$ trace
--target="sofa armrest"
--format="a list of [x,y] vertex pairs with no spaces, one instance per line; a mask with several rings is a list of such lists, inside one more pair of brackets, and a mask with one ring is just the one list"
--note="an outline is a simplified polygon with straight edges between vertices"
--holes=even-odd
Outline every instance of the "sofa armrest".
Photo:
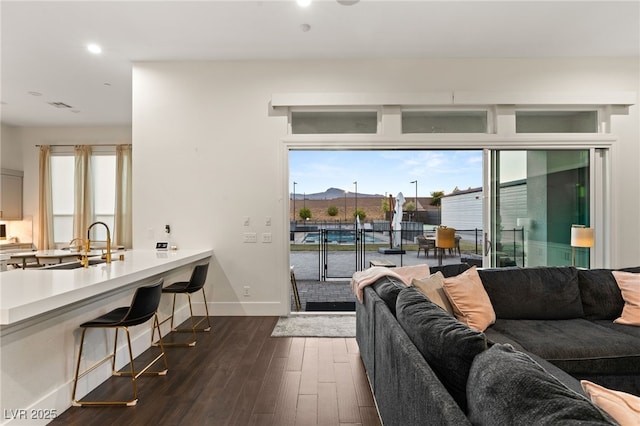
[[380,360],[375,367],[375,391],[376,400],[381,417],[385,426],[401,426],[423,424],[446,425],[470,425],[469,420],[451,396],[384,303],[376,303],[375,308],[375,359]]

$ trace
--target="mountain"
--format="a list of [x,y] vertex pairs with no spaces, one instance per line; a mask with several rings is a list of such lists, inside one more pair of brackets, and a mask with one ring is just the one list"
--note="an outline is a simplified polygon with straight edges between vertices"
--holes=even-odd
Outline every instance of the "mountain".
[[[306,197],[307,200],[325,200],[334,199],[345,198],[345,194],[345,190],[337,188],[329,188],[325,191],[320,193],[304,194],[295,193],[295,200],[302,200]],[[358,198],[368,198],[375,197],[379,198],[385,196],[378,194],[366,194],[358,192]],[[346,196],[348,198],[354,198],[356,194],[352,191],[347,191]],[[293,198],[293,194],[290,194],[290,197]]]

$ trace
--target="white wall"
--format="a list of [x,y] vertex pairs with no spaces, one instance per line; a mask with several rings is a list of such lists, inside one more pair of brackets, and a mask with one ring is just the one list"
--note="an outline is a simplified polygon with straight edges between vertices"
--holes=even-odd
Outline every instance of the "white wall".
[[[134,64],[133,81],[134,211],[134,244],[136,248],[149,247],[161,234],[164,224],[172,225],[174,243],[181,247],[213,247],[215,258],[208,283],[216,315],[235,314],[240,315],[283,314],[289,311],[287,242],[288,232],[286,226],[288,173],[282,140],[286,135],[286,117],[268,115],[271,93],[365,92],[374,93],[439,91],[443,90],[489,91],[600,92],[639,89],[638,58],[624,59],[392,60],[287,61],[141,63]],[[640,257],[640,179],[639,110],[634,105],[629,116],[615,117],[613,131],[621,137],[613,153],[612,266],[638,265]],[[273,243],[242,243],[243,232],[273,233]],[[251,297],[243,297],[243,286],[250,286]],[[264,225],[267,217],[273,218],[271,227]],[[243,226],[245,216],[250,218],[250,226]]]

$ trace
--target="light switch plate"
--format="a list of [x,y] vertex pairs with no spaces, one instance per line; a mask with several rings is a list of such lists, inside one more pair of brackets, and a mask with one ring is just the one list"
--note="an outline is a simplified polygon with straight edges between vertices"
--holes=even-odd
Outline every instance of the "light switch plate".
[[272,241],[272,234],[270,233],[262,233],[262,242],[265,243],[271,243]]
[[256,243],[257,241],[257,234],[254,232],[248,232],[243,234],[243,239],[244,243]]

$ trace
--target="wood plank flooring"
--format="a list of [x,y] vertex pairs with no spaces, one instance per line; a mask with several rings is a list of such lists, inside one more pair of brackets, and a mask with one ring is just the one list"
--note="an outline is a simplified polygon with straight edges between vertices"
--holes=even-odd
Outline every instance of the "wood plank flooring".
[[[110,425],[115,424],[138,425],[272,425],[276,426],[295,425],[349,425],[378,426],[380,422],[354,338],[303,338],[269,337],[277,321],[277,317],[212,317],[212,332],[198,334],[198,342],[195,347],[166,347],[169,366],[169,373],[163,377],[141,377],[138,381],[139,403],[134,407],[72,407],[59,416],[51,425]],[[91,399],[129,398],[131,394],[131,380],[124,377],[112,377],[89,395]],[[142,362],[156,351],[155,347],[138,357]]]

